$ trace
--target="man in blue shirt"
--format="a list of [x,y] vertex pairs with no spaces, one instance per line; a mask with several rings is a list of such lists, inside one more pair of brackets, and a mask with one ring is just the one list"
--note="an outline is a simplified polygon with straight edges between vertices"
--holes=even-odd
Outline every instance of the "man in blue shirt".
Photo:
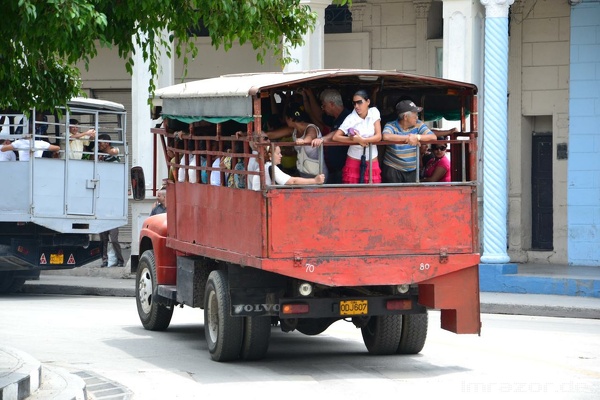
[[402,100],[396,106],[396,111],[398,115],[398,119],[386,124],[382,133],[383,141],[397,142],[387,146],[383,160],[382,173],[382,181],[385,183],[403,183],[416,182],[416,173],[420,144],[423,142],[436,141],[437,137],[422,121],[418,120],[418,115],[423,109],[410,100]]

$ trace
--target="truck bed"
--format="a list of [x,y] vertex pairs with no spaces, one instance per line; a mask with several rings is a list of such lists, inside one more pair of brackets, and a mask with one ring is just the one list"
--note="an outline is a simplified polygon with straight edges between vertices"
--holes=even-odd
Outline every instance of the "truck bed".
[[[318,187],[297,189],[273,188],[264,193],[198,184],[176,184],[174,190],[170,191],[168,218],[177,222],[169,224],[168,246],[186,253],[209,257],[245,266],[249,266],[330,286],[350,286],[416,283],[478,264],[476,212],[476,186],[469,184],[342,187]],[[182,198],[194,199],[194,204],[181,203]],[[362,218],[351,218],[353,213],[361,214]]]

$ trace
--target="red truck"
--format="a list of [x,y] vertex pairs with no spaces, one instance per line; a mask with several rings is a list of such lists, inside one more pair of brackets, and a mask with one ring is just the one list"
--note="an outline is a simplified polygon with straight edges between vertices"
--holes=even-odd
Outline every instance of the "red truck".
[[[217,361],[261,359],[267,354],[271,329],[296,330],[307,335],[319,335],[337,320],[351,321],[360,331],[369,354],[418,354],[425,345],[428,323],[427,309],[441,309],[441,328],[460,334],[478,334],[480,330],[478,217],[477,212],[477,88],[472,84],[390,71],[358,70],[319,70],[294,73],[262,73],[229,75],[180,84],[158,90],[153,101],[163,118],[163,127],[153,129],[164,154],[175,155],[164,159],[174,173],[167,182],[167,212],[147,218],[140,232],[139,253],[132,256],[132,267],[136,272],[136,298],[139,317],[146,330],[167,330],[176,305],[203,308],[206,340],[211,357]],[[374,183],[289,186],[266,183],[265,155],[276,146],[291,146],[290,142],[265,139],[264,132],[271,105],[309,89],[316,94],[326,88],[337,88],[349,108],[353,93],[362,88],[373,94],[372,103],[381,111],[381,126],[397,117],[393,107],[400,99],[411,98],[424,108],[420,118],[430,124],[443,118],[460,123],[458,131],[437,142],[450,145],[452,182],[387,184]],[[248,176],[261,178],[259,191],[227,185],[232,174],[245,180]],[[242,161],[245,169],[236,169],[233,165],[213,162],[219,157]],[[132,181],[143,180],[143,171],[132,169]],[[220,176],[220,185],[210,184],[207,175]],[[246,169],[251,159],[258,163],[258,171]],[[134,199],[144,198],[143,192],[134,186]],[[380,152],[389,143],[381,141]],[[336,146],[328,141],[321,146]]]

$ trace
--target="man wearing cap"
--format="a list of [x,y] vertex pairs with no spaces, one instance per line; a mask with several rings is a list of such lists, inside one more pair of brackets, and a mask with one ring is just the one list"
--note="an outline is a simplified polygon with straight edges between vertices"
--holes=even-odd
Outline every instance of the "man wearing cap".
[[434,141],[438,138],[422,121],[418,120],[418,113],[422,111],[422,107],[418,107],[410,100],[402,100],[396,106],[396,111],[398,115],[398,119],[386,124],[382,133],[382,140],[396,143],[387,146],[383,160],[382,173],[382,181],[385,183],[403,183],[416,182],[417,177],[416,173],[420,143]]

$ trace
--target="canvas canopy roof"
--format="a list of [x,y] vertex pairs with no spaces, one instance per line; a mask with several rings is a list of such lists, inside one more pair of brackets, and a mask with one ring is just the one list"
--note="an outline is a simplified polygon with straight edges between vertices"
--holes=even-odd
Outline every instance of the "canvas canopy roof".
[[[468,83],[446,80],[438,78],[407,74],[395,71],[337,69],[333,70],[318,70],[286,73],[282,72],[234,74],[183,83],[159,89],[155,93],[153,104],[162,107],[163,117],[175,118],[187,122],[225,118],[245,122],[253,119],[253,101],[256,95],[269,90],[294,90],[300,86],[305,85],[320,89],[327,87],[340,88],[371,88],[379,85],[384,89],[384,93],[429,93],[434,100],[436,96],[446,97],[450,95],[463,94],[473,95],[477,93],[476,86]],[[456,104],[450,105],[447,98],[435,102],[440,104],[429,103],[424,107],[430,111],[443,114],[443,108],[457,108]],[[397,95],[395,100],[390,98],[388,102],[397,100]]]
[[125,111],[125,107],[121,104],[105,100],[85,98],[78,97],[70,100],[67,104],[71,107],[86,108],[90,108],[102,110],[115,111]]

